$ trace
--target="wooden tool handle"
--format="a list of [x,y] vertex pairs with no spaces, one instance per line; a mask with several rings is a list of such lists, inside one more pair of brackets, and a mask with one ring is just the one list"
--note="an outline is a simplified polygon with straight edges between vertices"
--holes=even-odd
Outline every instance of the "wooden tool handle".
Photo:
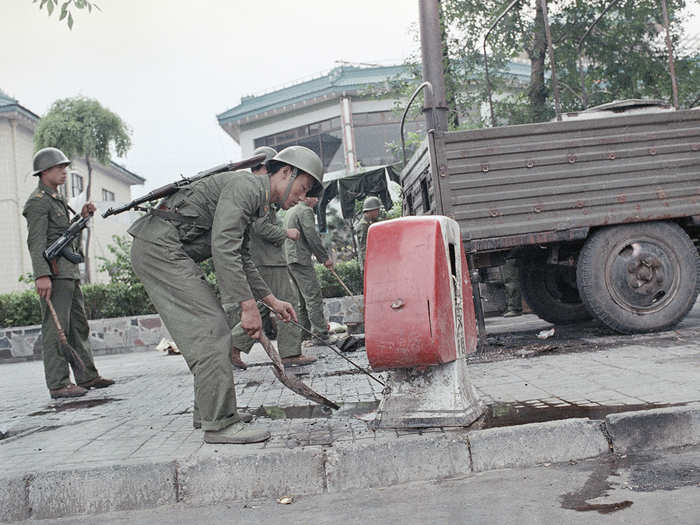
[[353,294],[346,284],[343,281],[333,268],[330,269],[331,272],[336,278],[345,290],[348,295],[352,297]]
[[46,297],[48,298],[45,299],[50,311],[57,329],[59,340],[62,344],[67,344],[67,339],[64,331],[61,325],[56,312],[50,298]]

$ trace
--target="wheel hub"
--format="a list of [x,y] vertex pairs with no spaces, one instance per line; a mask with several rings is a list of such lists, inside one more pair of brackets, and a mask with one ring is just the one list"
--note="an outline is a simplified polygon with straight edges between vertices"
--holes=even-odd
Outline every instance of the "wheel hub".
[[675,293],[677,286],[676,277],[679,271],[678,262],[672,251],[664,249],[663,245],[655,241],[649,240],[622,243],[615,250],[607,267],[606,283],[613,297],[618,304],[626,309],[641,313],[656,311],[669,301]]

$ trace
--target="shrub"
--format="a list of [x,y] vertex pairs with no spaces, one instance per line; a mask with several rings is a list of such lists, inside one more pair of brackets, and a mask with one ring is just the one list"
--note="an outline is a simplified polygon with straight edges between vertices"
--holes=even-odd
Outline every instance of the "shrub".
[[7,328],[5,327],[35,325],[41,323],[41,312],[38,294],[33,290],[27,290],[23,292],[14,292],[0,295],[0,327]]
[[[108,284],[96,284],[82,285],[82,289],[85,300],[85,308],[88,319],[96,319],[151,314],[156,312],[141,283],[131,285],[116,282]],[[28,290],[24,292],[16,292],[5,294],[0,294],[0,327],[5,328],[41,324],[41,314],[39,298],[35,290]]]

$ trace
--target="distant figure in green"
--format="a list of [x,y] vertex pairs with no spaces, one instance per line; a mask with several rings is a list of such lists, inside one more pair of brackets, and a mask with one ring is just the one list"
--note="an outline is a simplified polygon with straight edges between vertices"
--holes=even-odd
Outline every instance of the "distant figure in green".
[[522,298],[520,288],[520,280],[518,262],[518,250],[511,250],[506,257],[506,261],[501,270],[504,283],[506,309],[502,317],[514,317],[522,315]]
[[286,259],[293,280],[298,290],[298,313],[300,322],[306,329],[311,331],[313,338],[322,343],[328,343],[332,342],[328,332],[327,322],[323,310],[323,302],[321,288],[313,265],[312,254],[317,260],[331,270],[334,265],[322,243],[321,238],[315,223],[315,215],[313,209],[318,204],[318,197],[308,197],[301,201],[286,214],[286,228],[299,230],[300,238],[296,241],[289,239],[285,241]]
[[[38,151],[33,157],[33,175],[39,177],[39,182],[24,206],[23,214],[27,221],[28,231],[27,241],[32,263],[37,292],[40,296],[42,317],[42,354],[46,381],[51,398],[79,397],[85,395],[90,388],[103,388],[115,384],[113,380],[102,378],[96,369],[89,343],[89,329],[80,282],[79,265],[62,256],[55,260],[53,269],[42,253],[67,230],[72,222],[95,211],[94,203],[85,203],[79,216],[70,208],[57,188],[66,182],[67,167],[71,162],[62,151],[56,148],[45,148]],[[84,365],[84,369],[72,363],[61,353],[57,329],[46,302],[47,298],[51,300],[69,343],[76,351],[78,356]],[[79,237],[71,248],[76,255],[82,255]],[[70,382],[69,365],[72,370],[77,385]],[[75,214],[73,218],[69,219],[71,213]]]
[[[254,222],[268,214],[273,203],[284,209],[290,208],[308,193],[320,191],[323,175],[322,161],[314,152],[301,146],[293,146],[283,150],[266,164],[268,175],[258,176],[246,171],[220,173],[200,180],[173,193],[131,226],[129,233],[134,237],[131,253],[132,265],[187,363],[194,376],[195,405],[207,443],[253,443],[269,440],[269,432],[243,422],[237,410],[231,361],[232,331],[222,303],[240,307],[240,324],[233,329],[234,333],[242,331],[254,339],[260,338],[262,323],[256,300],[261,299],[285,321],[297,320],[291,304],[274,296],[256,268],[249,251],[250,230]],[[207,280],[198,262],[213,258],[221,300]]]
[[358,254],[362,267],[364,267],[366,256],[368,230],[371,225],[379,220],[379,216],[381,205],[379,198],[375,196],[368,196],[363,203],[363,214],[355,229],[358,242]]

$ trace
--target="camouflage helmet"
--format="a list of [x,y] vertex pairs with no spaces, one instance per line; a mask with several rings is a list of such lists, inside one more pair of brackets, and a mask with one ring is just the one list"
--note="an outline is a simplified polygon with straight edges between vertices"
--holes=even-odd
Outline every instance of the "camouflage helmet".
[[263,163],[273,158],[277,155],[277,151],[273,148],[268,146],[260,146],[253,151],[253,156],[257,156],[263,154],[265,155],[265,159],[261,162]]
[[362,209],[363,212],[371,211],[380,209],[381,203],[378,197],[374,196],[368,196],[364,201]]
[[285,148],[272,158],[277,161],[282,162],[296,168],[301,172],[306,173],[314,179],[314,184],[311,190],[306,193],[310,196],[319,194],[322,188],[323,176],[323,164],[319,156],[310,149],[303,146],[296,145]]
[[33,176],[38,176],[44,171],[56,166],[66,166],[72,163],[60,149],[52,147],[47,147],[36,152],[33,158]]

